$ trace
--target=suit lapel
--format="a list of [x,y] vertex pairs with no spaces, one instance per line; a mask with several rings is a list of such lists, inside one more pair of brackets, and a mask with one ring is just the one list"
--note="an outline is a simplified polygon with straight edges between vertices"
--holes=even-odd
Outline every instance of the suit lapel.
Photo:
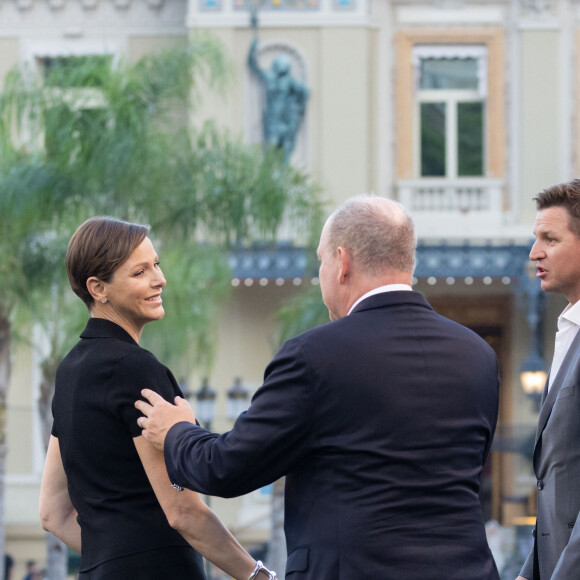
[[547,423],[561,387],[567,374],[571,367],[575,367],[578,363],[580,356],[580,331],[578,331],[567,352],[560,368],[549,391],[548,388],[550,376],[548,375],[544,392],[542,399],[542,404],[538,421],[538,428],[536,436],[536,451],[538,447],[538,442]]

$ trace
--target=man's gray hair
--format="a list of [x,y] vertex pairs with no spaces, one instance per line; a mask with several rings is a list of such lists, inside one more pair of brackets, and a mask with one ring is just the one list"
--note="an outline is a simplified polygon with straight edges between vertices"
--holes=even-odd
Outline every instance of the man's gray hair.
[[332,252],[341,245],[352,254],[354,265],[363,274],[374,276],[393,270],[412,273],[415,267],[416,241],[413,221],[399,202],[370,195],[359,195],[348,200],[333,212],[328,221],[328,239]]

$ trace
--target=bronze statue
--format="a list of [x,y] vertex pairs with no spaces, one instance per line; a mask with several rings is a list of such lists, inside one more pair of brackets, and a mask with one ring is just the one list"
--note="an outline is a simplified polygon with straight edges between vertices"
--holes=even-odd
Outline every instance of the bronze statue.
[[[256,54],[258,41],[256,33],[248,54],[248,64],[250,68],[259,78],[264,88],[265,94],[265,105],[262,115],[264,140],[266,144],[283,150],[283,159],[288,162],[294,150],[297,134],[304,116],[309,93],[309,89],[291,74],[291,63],[289,57],[285,55],[279,55],[274,59],[270,70],[265,70],[260,67],[257,61]],[[257,19],[252,19],[254,31],[257,27]]]

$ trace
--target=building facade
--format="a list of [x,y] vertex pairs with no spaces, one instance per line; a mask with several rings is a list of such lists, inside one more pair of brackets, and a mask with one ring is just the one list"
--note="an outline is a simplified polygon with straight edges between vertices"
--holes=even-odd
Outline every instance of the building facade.
[[[415,218],[419,243],[415,288],[426,295],[437,311],[477,331],[491,343],[500,357],[502,385],[500,419],[494,452],[486,469],[482,499],[486,516],[510,527],[518,517],[533,516],[535,483],[528,454],[537,416],[534,404],[522,390],[520,372],[530,360],[546,367],[551,359],[556,317],[564,305],[560,297],[543,296],[526,266],[535,212],[532,197],[543,188],[580,173],[580,78],[577,56],[580,46],[580,0],[267,0],[257,3],[257,29],[251,27],[249,3],[239,0],[0,0],[0,78],[14,65],[40,63],[43,58],[108,53],[131,59],[167,46],[204,28],[220,39],[234,66],[235,84],[223,98],[206,98],[192,123],[213,117],[250,143],[262,140],[262,96],[260,83],[247,64],[249,46],[257,33],[259,65],[267,71],[278,54],[288,57],[293,75],[311,92],[291,162],[306,168],[321,185],[330,210],[352,195],[369,191],[401,201]],[[214,429],[227,430],[226,391],[237,376],[250,391],[260,386],[263,370],[274,352],[275,312],[302,289],[317,282],[315,274],[306,269],[299,250],[288,253],[282,248],[265,256],[256,249],[242,256],[232,253],[233,293],[219,321],[219,348],[210,382],[218,392]],[[21,562],[30,557],[43,558],[43,537],[35,514],[43,455],[35,412],[38,376],[33,352],[18,351],[9,396],[8,433],[9,453],[6,497],[7,549]],[[270,524],[270,489],[234,500],[212,500],[212,506],[248,547],[268,540]],[[202,381],[193,370],[190,386]]]

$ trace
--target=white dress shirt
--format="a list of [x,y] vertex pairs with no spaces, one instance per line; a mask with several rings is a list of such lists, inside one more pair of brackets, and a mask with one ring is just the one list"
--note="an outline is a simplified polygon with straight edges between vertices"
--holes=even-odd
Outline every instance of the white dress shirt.
[[560,315],[558,319],[558,330],[555,337],[555,347],[553,360],[550,372],[549,385],[550,389],[552,384],[573,341],[580,327],[580,300],[573,305],[568,304],[564,310]]
[[360,302],[369,297],[378,294],[386,292],[395,291],[412,291],[411,285],[403,284],[390,284],[388,285],[380,286],[366,293],[362,296],[357,299],[351,307],[348,313],[349,315],[353,310]]

